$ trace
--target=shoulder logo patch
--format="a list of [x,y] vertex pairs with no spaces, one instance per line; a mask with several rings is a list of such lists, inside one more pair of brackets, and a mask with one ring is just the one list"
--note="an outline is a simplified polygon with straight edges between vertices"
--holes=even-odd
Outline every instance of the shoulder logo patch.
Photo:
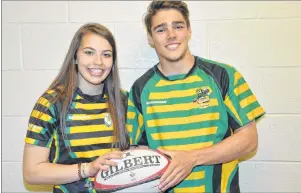
[[193,102],[199,104],[200,106],[200,108],[207,108],[209,105],[210,99],[210,95],[211,93],[209,87],[203,87],[201,88],[196,90],[196,93],[197,95]]
[[112,125],[112,121],[111,117],[109,113],[106,113],[106,114],[104,118],[104,122],[107,127],[110,127]]

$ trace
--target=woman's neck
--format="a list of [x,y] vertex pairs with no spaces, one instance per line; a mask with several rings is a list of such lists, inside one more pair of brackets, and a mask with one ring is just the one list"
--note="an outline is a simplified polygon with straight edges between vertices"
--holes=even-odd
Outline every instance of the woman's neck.
[[94,85],[88,82],[82,77],[80,73],[78,73],[78,77],[79,87],[81,91],[85,94],[92,96],[99,95],[103,93],[104,84],[103,83],[98,85]]

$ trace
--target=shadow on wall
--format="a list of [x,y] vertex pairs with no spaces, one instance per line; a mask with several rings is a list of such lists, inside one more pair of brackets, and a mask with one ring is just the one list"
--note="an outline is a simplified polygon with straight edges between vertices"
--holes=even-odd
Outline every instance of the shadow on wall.
[[27,184],[24,180],[23,182],[24,186],[28,191],[35,192],[52,192],[53,186],[54,185],[33,185]]

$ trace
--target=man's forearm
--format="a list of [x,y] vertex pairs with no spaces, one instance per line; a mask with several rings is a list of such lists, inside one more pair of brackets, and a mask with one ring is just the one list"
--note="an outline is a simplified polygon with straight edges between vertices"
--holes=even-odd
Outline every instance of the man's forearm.
[[191,151],[192,156],[195,160],[196,165],[210,165],[214,164],[225,163],[237,159],[246,155],[252,152],[257,149],[258,140],[257,131],[255,122],[252,122],[247,125],[241,128],[233,135],[215,145],[198,150]]

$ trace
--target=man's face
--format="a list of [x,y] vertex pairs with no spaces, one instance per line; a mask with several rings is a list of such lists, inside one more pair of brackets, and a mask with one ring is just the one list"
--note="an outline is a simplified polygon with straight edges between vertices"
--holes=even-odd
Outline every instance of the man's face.
[[148,39],[150,46],[154,47],[160,59],[164,59],[170,62],[176,62],[180,60],[184,57],[188,50],[188,42],[190,38],[191,34],[191,29],[186,27],[187,25],[183,16],[180,12],[174,9],[169,9],[167,10],[161,10],[156,13],[152,18],[151,35],[148,35]]

